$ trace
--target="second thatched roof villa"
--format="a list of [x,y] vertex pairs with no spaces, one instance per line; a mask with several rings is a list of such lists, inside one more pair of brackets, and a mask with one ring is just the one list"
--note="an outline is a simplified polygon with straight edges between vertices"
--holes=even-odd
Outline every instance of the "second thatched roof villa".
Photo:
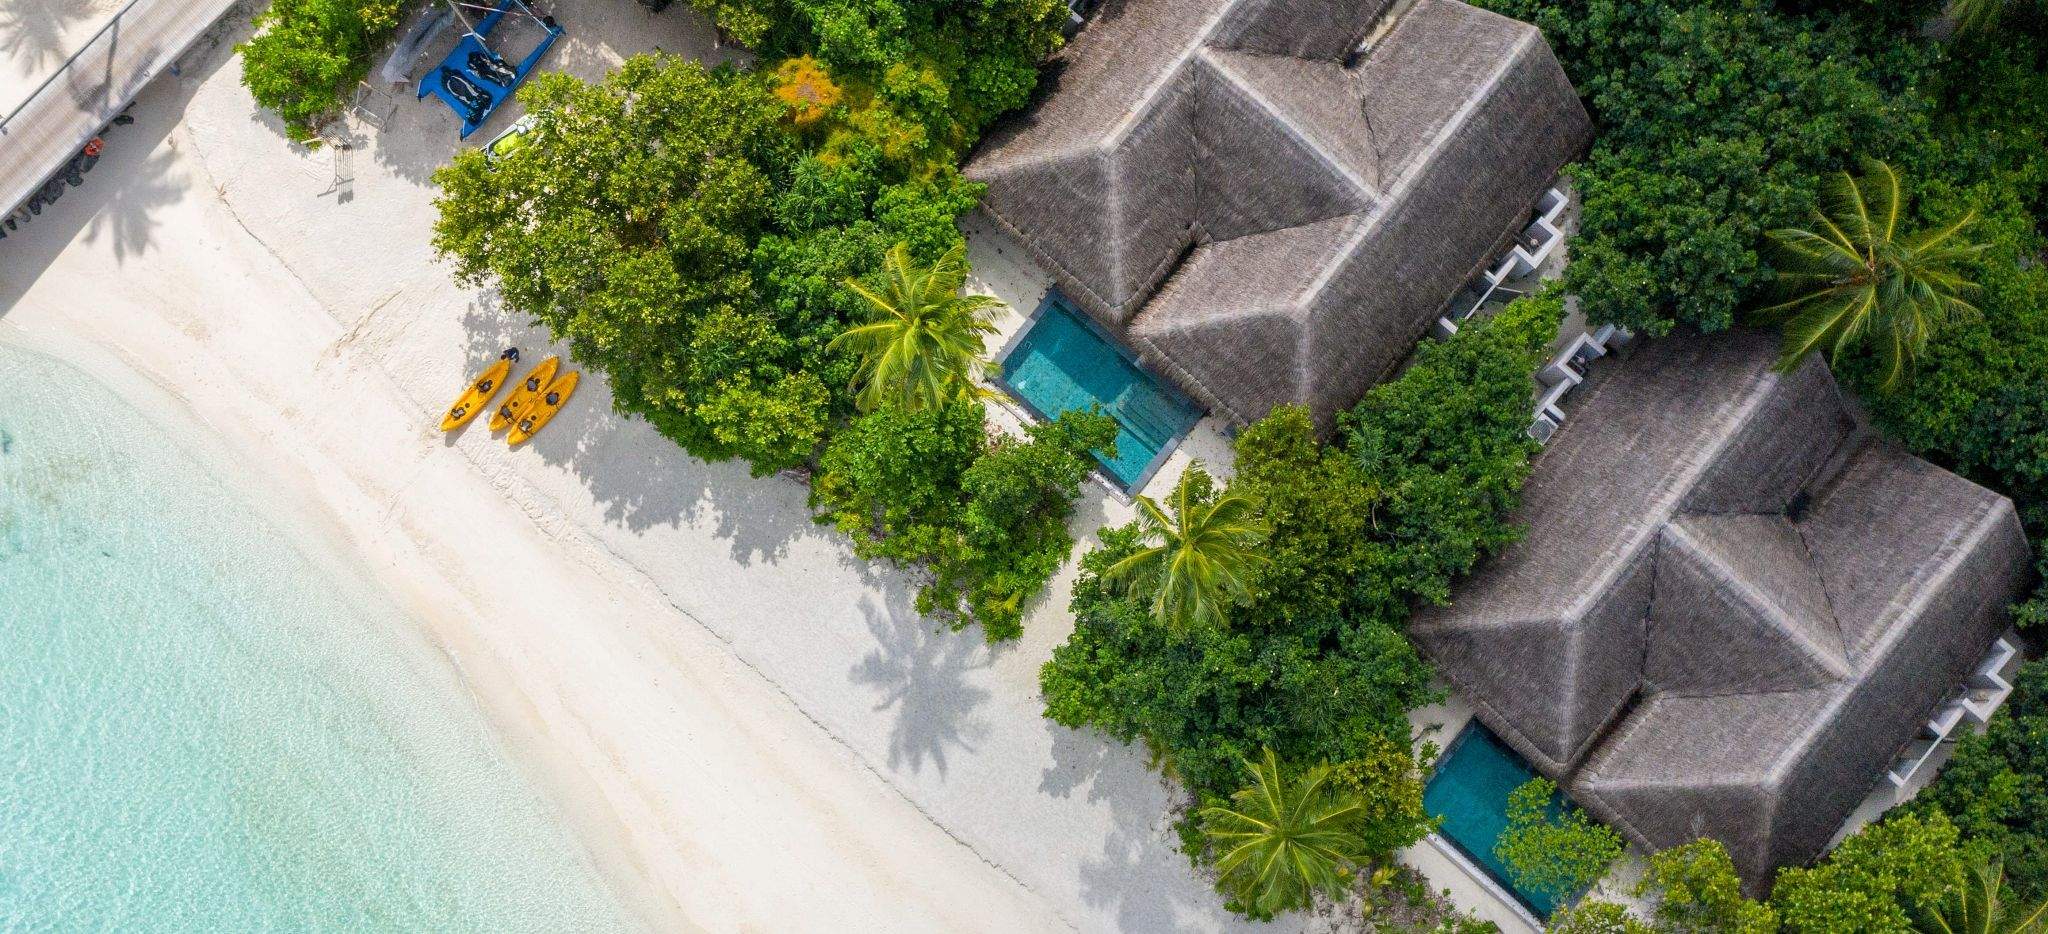
[[1775,868],[1819,856],[1854,810],[1890,775],[1901,784],[1916,762],[1893,766],[1927,730],[1956,727],[1943,712],[2008,625],[2007,609],[2029,583],[2029,550],[2011,501],[1911,455],[1858,424],[1820,360],[1778,374],[1776,335],[1742,330],[1717,336],[1677,335],[1648,342],[1625,360],[1602,365],[1579,391],[1570,419],[1538,458],[1517,517],[1529,534],[1458,587],[1453,604],[1420,611],[1410,631],[1489,728],[1601,819],[1652,851],[1710,836],[1724,843],[1750,887],[1761,890]]

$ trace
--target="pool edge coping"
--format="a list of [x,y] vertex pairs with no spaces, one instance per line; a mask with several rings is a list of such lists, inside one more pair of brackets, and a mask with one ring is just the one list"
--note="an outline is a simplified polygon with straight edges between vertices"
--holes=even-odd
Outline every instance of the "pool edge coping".
[[[1424,840],[1449,858],[1487,891],[1540,932],[1547,928],[1547,922],[1537,914],[1533,905],[1510,885],[1490,871],[1460,842],[1437,831],[1431,831]],[[1465,724],[1437,756],[1424,783],[1425,794],[1429,785],[1436,778],[1438,767],[1469,739],[1474,729],[1492,730],[1475,715],[1467,719]],[[1492,738],[1494,743],[1516,757],[1529,772],[1539,777],[1545,776],[1496,734]],[[1553,913],[1570,906],[1561,904],[1553,907]]]
[[1046,423],[1055,420],[1023,396],[1006,377],[1006,362],[1034,329],[1049,307],[1057,303],[1064,307],[1068,315],[1117,353],[1126,362],[1176,401],[1195,413],[1195,418],[1185,427],[1176,431],[1126,489],[1099,456],[1091,474],[1099,478],[1112,493],[1128,504],[1152,480],[1170,457],[1210,412],[1196,400],[1144,364],[1140,358],[1065,296],[1057,283],[1049,287],[1024,322],[1005,342],[993,359],[995,369],[990,381],[1035,420]]

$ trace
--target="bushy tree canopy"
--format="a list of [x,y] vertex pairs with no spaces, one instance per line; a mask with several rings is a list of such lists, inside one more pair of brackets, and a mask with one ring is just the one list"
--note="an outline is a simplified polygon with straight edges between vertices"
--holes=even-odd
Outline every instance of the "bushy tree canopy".
[[336,113],[368,71],[371,55],[396,31],[401,7],[399,0],[275,0],[255,16],[255,36],[237,48],[243,59],[242,81],[259,105],[279,113],[291,138],[310,141],[324,119]]
[[920,611],[945,615],[958,626],[979,622],[991,642],[1019,635],[1024,601],[1041,589],[1072,550],[1065,519],[1094,462],[1092,450],[1114,451],[1115,422],[1099,412],[1075,411],[1052,422],[1028,426],[1026,439],[1005,435],[990,438],[979,401],[964,400],[915,412],[889,406],[856,420],[827,445],[812,493],[822,522],[829,522],[853,539],[857,555],[927,569],[933,577],[919,595]]
[[1500,834],[1494,851],[1517,888],[1546,894],[1562,902],[1590,888],[1622,854],[1623,844],[1618,833],[1591,818],[1560,795],[1552,780],[1538,777],[1511,791],[1507,803],[1508,827]]
[[1233,491],[1251,498],[1268,529],[1261,551],[1270,559],[1251,576],[1248,599],[1224,627],[1169,628],[1158,623],[1145,602],[1104,584],[1101,572],[1141,546],[1136,525],[1105,531],[1100,548],[1084,557],[1072,604],[1077,628],[1040,674],[1049,717],[1068,726],[1092,726],[1121,741],[1144,740],[1175,774],[1203,796],[1223,796],[1238,788],[1240,763],[1270,746],[1284,762],[1342,762],[1368,757],[1385,742],[1408,744],[1407,711],[1431,699],[1430,670],[1401,630],[1411,601],[1448,594],[1449,578],[1514,535],[1507,520],[1534,446],[1526,436],[1532,375],[1559,319],[1557,301],[1519,301],[1490,322],[1476,322],[1448,341],[1425,346],[1403,376],[1374,390],[1344,421],[1340,444],[1321,445],[1306,409],[1285,406],[1240,434]]
[[1863,155],[1881,156],[1912,130],[1919,106],[1888,89],[1889,57],[1917,54],[1904,42],[1876,56],[1864,45],[1864,35],[1832,13],[1802,14],[1755,0],[1482,0],[1482,5],[1541,26],[1595,119],[1597,136],[1586,159],[1569,171],[1583,199],[1583,216],[1565,279],[1595,321],[1611,321],[1648,333],[1664,333],[1677,321],[1715,330],[1729,327],[1769,281],[1763,232],[1806,218],[1815,203],[1816,180]]
[[1988,848],[2003,866],[2007,881],[2022,902],[2048,900],[2048,662],[2035,662],[2024,666],[2016,679],[2014,694],[1983,735],[1964,735],[1936,782],[1914,799],[1909,809],[1924,816],[1939,814],[1956,824],[1964,836]]

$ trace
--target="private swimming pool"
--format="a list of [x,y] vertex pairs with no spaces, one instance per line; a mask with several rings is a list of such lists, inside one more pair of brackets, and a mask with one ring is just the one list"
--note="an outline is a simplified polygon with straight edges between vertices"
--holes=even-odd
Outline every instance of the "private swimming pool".
[[[1425,789],[1424,802],[1427,813],[1442,820],[1439,833],[1539,918],[1547,918],[1558,905],[1548,894],[1516,889],[1493,849],[1508,824],[1506,810],[1509,793],[1539,775],[1516,753],[1475,719],[1465,728],[1442,755]],[[1552,802],[1553,809],[1561,809],[1564,801],[1561,795]]]
[[1104,468],[1124,490],[1135,491],[1145,483],[1202,415],[1194,402],[1139,367],[1129,354],[1098,331],[1056,291],[1048,294],[1023,331],[1003,355],[1000,384],[1027,407],[1035,417],[1049,419],[1072,410],[1098,405],[1119,424],[1114,459],[1097,454]]

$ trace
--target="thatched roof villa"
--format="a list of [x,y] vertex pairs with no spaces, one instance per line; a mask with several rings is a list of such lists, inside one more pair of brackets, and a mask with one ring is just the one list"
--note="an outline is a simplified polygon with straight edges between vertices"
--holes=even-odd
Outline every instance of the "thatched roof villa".
[[1738,333],[1656,339],[1625,360],[1602,365],[1580,390],[1576,410],[1538,458],[1519,516],[1529,535],[1457,588],[1454,604],[1420,612],[1411,631],[1488,726],[1602,820],[1653,850],[1711,836],[1724,842],[1752,889],[1762,888],[1775,866],[1814,858],[2007,625],[2006,607],[2028,584],[2028,548],[2011,501],[1899,450],[1856,423],[1819,360],[1779,375],[1774,335]]
[[1281,402],[1307,402],[1324,423],[1393,371],[1454,293],[1529,219],[1531,207],[1589,140],[1590,122],[1566,76],[1536,28],[1453,0],[1109,0],[1054,62],[1045,100],[992,134],[968,165],[967,174],[990,185],[984,209],[1056,279],[1062,293],[1179,387],[1233,424],[1253,422]]

